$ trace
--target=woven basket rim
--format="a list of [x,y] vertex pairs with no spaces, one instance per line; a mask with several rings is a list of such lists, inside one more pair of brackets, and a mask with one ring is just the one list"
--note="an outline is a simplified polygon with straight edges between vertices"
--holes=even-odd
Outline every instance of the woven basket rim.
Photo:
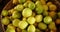
[[[2,10],[8,10],[14,6],[12,2],[12,0],[10,0],[5,6]],[[2,28],[3,32],[5,32],[4,25],[2,23]],[[2,20],[2,15],[0,16],[1,18]]]

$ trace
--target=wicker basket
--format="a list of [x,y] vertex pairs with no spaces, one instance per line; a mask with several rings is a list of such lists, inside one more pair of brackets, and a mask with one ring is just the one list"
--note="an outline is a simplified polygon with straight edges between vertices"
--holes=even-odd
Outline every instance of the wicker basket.
[[[14,3],[13,5],[12,0],[10,0],[7,4],[3,9],[4,9],[8,10],[14,7]],[[56,0],[53,1],[51,0],[48,0],[53,2],[53,3],[59,6],[60,6],[60,3]],[[5,26],[2,24],[3,31],[5,32]],[[59,9],[60,9],[60,8],[59,7]],[[1,17],[2,19],[2,16]]]
[[[12,0],[10,0],[5,6],[3,9],[4,10],[8,10],[14,7],[13,2],[12,4]],[[2,23],[2,26],[3,32],[5,32],[5,27]],[[2,15],[1,18],[2,20]]]

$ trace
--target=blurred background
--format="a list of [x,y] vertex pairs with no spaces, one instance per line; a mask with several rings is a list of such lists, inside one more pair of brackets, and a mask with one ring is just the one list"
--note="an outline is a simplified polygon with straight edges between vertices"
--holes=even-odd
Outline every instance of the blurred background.
[[0,12],[3,8],[3,7],[11,0],[0,0]]

